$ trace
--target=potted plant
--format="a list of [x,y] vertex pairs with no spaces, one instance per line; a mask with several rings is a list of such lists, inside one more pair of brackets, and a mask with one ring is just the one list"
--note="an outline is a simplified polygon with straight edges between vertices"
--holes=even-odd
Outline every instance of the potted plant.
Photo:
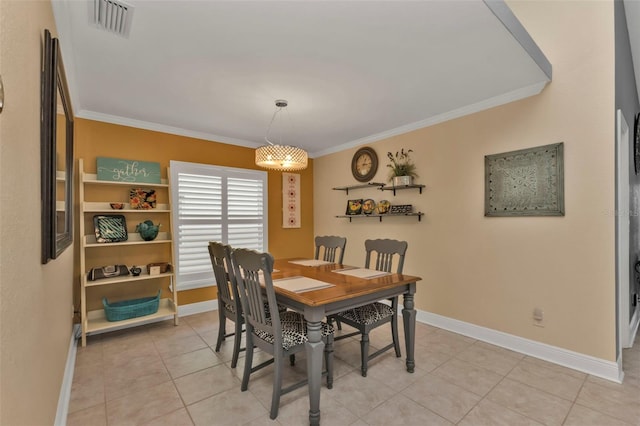
[[411,149],[405,151],[403,147],[401,150],[394,153],[388,151],[387,155],[390,161],[387,165],[391,170],[390,179],[393,183],[394,186],[400,186],[411,185],[413,178],[418,176],[415,170],[416,168],[410,157]]

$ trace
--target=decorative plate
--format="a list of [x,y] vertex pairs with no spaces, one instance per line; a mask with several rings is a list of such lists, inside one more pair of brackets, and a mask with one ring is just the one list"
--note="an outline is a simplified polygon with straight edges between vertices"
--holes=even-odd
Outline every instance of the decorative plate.
[[130,189],[130,205],[132,209],[151,209],[156,207],[156,195],[155,190],[136,188]]
[[356,199],[352,200],[349,200],[347,206],[346,213],[344,214],[349,215],[357,215],[361,214],[362,210],[362,204],[363,200],[361,199]]
[[376,206],[376,202],[372,199],[365,199],[363,203],[362,208],[362,212],[367,215],[370,214],[374,213]]
[[128,240],[125,216],[121,215],[97,215],[93,217],[96,240],[99,243],[108,243],[119,242]]
[[390,202],[387,200],[382,200],[378,203],[377,208],[378,214],[387,214],[390,208]]

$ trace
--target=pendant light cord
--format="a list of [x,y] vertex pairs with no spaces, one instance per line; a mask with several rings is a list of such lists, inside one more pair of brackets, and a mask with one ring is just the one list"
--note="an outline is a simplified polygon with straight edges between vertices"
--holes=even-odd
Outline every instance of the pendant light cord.
[[[267,132],[265,136],[265,141],[272,146],[276,145],[268,139],[269,137],[271,129],[278,113],[282,112],[282,110],[288,106],[288,101],[280,99],[275,101],[275,104],[277,108],[274,112],[268,127]],[[284,124],[282,124],[280,131],[280,145],[282,145],[282,136],[284,132]],[[289,116],[289,123],[291,126],[291,119]],[[287,112],[288,115],[288,109]]]
[[[277,107],[279,108],[275,110],[273,114],[266,133],[265,137],[265,141],[271,145],[273,146],[275,144],[269,140],[268,137],[270,133],[273,124],[275,120],[276,116],[282,109],[282,107]],[[280,142],[282,142],[282,135],[280,138]]]

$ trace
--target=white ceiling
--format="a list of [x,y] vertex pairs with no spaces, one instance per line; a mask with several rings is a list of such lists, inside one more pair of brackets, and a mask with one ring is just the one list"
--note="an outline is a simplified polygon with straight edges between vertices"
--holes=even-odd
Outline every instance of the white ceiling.
[[247,146],[261,146],[278,98],[289,100],[287,125],[282,134],[282,143],[300,146],[317,156],[359,145],[539,93],[551,79],[551,65],[502,0],[418,1],[284,1],[124,0],[134,9],[128,38],[99,29],[90,20],[94,0],[52,0],[75,116]]

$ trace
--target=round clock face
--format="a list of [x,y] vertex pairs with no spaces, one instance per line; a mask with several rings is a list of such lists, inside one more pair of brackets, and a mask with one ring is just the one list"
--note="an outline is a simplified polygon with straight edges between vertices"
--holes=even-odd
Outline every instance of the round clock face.
[[361,182],[366,182],[372,179],[376,174],[378,166],[378,161],[376,153],[372,148],[365,147],[358,150],[354,155],[351,166],[352,173],[355,179]]

